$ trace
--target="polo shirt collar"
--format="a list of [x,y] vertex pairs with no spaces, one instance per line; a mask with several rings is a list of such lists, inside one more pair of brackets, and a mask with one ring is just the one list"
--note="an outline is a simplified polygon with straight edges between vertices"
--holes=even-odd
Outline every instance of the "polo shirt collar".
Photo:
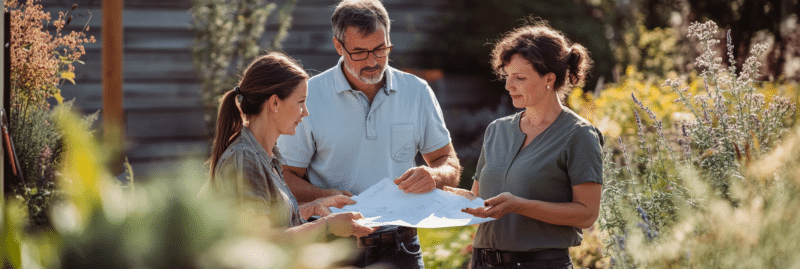
[[[353,90],[348,82],[345,77],[343,66],[344,57],[340,57],[337,64],[334,68],[334,75],[335,89],[337,93],[340,93],[349,90]],[[398,88],[396,82],[393,77],[392,67],[389,66],[384,73],[385,81],[384,87],[381,88],[387,96],[392,92],[395,92]]]

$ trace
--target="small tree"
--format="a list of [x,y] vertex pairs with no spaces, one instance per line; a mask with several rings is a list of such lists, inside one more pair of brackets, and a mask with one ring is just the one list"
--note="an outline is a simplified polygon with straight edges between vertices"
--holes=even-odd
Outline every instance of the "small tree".
[[298,0],[289,0],[278,10],[277,17],[278,30],[267,47],[260,43],[268,23],[268,19],[277,8],[277,4],[262,0],[225,1],[207,0],[195,0],[191,11],[193,15],[193,26],[196,36],[192,51],[195,66],[202,81],[202,97],[208,134],[213,135],[219,96],[223,93],[233,88],[238,82],[238,76],[245,67],[250,62],[263,52],[262,47],[266,47],[268,51],[282,50],[281,44],[287,36],[292,19],[291,14]]

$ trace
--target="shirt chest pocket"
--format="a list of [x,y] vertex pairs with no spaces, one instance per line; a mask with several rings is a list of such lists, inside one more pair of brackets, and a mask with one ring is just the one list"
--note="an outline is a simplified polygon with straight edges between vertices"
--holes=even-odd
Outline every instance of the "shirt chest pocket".
[[391,157],[397,162],[406,162],[412,159],[414,156],[415,151],[413,135],[413,124],[393,124],[391,127]]

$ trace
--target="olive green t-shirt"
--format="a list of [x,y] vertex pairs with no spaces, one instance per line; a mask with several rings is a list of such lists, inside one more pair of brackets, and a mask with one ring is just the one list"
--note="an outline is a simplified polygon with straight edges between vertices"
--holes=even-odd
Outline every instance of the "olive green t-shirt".
[[[487,128],[474,179],[480,188],[480,197],[485,200],[506,192],[527,199],[558,203],[572,202],[572,186],[587,182],[602,183],[602,151],[603,137],[599,130],[571,110],[564,108],[554,122],[530,142],[526,147],[522,148],[526,135],[520,130],[519,123],[522,112],[495,120]],[[582,230],[576,227],[550,224],[514,213],[510,213],[497,220],[480,224],[474,240],[474,248],[488,248],[506,251],[531,251],[549,248],[564,248],[580,245],[582,238]]]

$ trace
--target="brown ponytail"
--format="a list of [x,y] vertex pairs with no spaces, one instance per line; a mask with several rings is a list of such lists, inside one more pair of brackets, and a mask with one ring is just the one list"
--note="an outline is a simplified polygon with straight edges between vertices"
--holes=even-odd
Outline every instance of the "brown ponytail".
[[236,98],[237,94],[234,90],[230,90],[223,95],[217,114],[218,116],[211,156],[210,160],[211,178],[214,178],[214,176],[216,165],[222,154],[235,139],[239,137],[243,124],[243,120],[238,107],[236,104]]
[[[294,90],[302,81],[306,80],[310,77],[295,60],[281,53],[273,52],[254,60],[245,71],[239,83],[239,91],[231,90],[223,95],[218,112],[217,125],[210,158],[210,174],[213,181],[217,165],[223,153],[240,134],[244,123],[244,118],[260,114],[264,104],[271,96],[276,95],[279,99],[284,100],[292,94]],[[241,101],[237,107],[237,95],[241,95]]]

